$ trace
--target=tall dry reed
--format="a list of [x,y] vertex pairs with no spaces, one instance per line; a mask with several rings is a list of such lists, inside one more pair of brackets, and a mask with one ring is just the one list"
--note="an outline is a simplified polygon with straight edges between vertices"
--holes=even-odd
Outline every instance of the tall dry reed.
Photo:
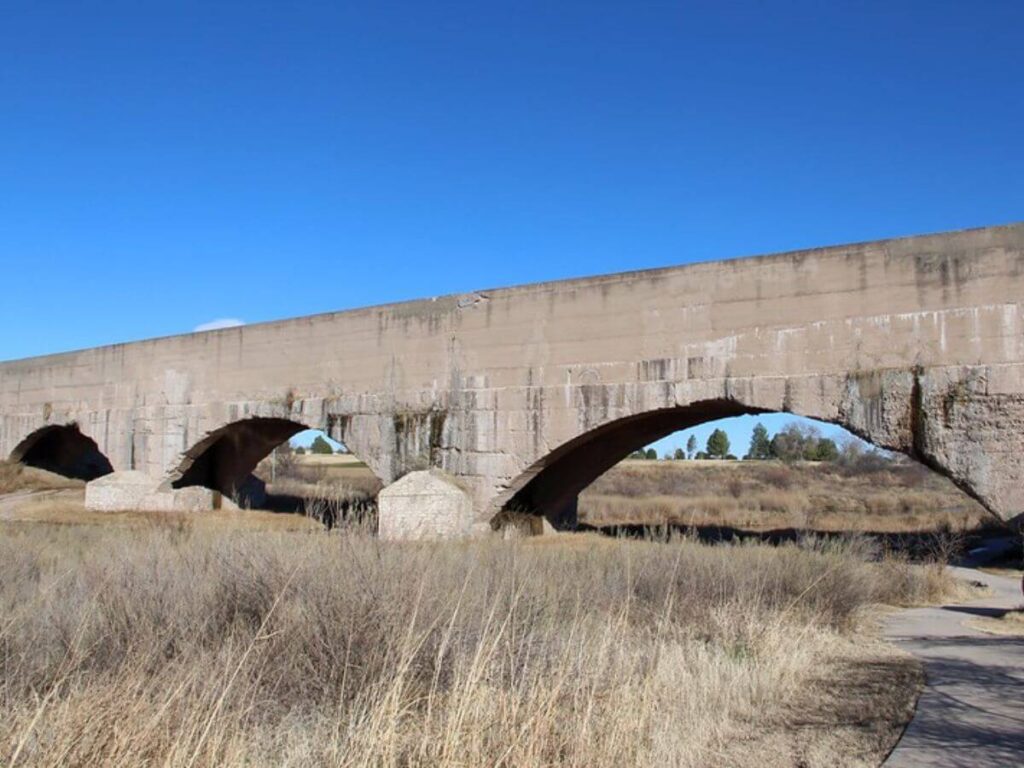
[[938,572],[866,560],[863,543],[709,547],[685,540],[662,543],[574,538],[549,543],[487,541],[461,544],[395,545],[359,533],[265,533],[200,530],[181,524],[131,528],[10,525],[0,528],[0,759],[11,765],[250,765],[643,766],[772,765],[772,757],[743,750],[743,738],[764,725],[781,702],[797,698],[868,604],[926,600],[947,585]]

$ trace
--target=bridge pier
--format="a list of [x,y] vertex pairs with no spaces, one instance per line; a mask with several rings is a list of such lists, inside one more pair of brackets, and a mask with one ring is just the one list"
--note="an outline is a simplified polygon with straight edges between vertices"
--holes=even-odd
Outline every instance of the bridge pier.
[[574,497],[554,511],[546,514],[507,511],[500,514],[493,520],[488,520],[474,508],[472,495],[457,478],[440,469],[411,472],[383,489],[378,496],[379,535],[384,540],[435,540],[480,537],[503,531],[514,531],[519,535],[538,535],[559,530],[571,530],[577,526],[578,497]]
[[490,527],[474,523],[474,511],[471,496],[455,477],[441,470],[435,469],[410,472],[378,493],[378,531],[381,539],[398,540],[429,540],[466,538],[487,533]]

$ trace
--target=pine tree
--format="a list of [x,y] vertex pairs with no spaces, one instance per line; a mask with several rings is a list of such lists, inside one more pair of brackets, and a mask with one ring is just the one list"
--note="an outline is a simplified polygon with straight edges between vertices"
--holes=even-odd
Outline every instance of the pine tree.
[[730,442],[726,433],[720,429],[715,429],[708,438],[706,448],[707,454],[712,458],[724,458],[729,454]]
[[767,430],[762,423],[757,423],[753,429],[749,450],[745,458],[753,460],[764,460],[771,458],[771,442],[769,438]]
[[323,436],[317,436],[310,446],[310,452],[313,454],[329,455],[334,453],[333,449],[331,446]]
[[839,457],[839,452],[838,448],[833,440],[828,438],[822,438],[818,440],[816,448],[816,460],[829,462],[836,461]]

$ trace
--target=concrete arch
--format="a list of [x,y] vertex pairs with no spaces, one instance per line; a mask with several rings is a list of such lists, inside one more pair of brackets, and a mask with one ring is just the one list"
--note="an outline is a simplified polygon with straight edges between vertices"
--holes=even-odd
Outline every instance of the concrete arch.
[[198,486],[214,490],[232,499],[253,501],[262,494],[262,481],[256,480],[252,474],[258,464],[277,447],[298,433],[315,427],[293,419],[277,417],[252,416],[235,421],[213,430],[187,450],[164,484],[164,488],[177,489]]
[[[1003,506],[992,504],[991,479],[988,473],[978,473],[965,465],[959,453],[942,450],[944,441],[939,433],[950,416],[936,417],[941,408],[923,408],[922,382],[915,378],[908,383],[896,378],[906,386],[898,386],[891,381],[872,390],[879,399],[885,392],[887,403],[875,402],[854,384],[846,387],[846,398],[825,408],[828,398],[812,398],[815,407],[799,409],[784,401],[781,407],[748,404],[734,397],[719,397],[607,418],[565,441],[524,469],[496,496],[489,511],[492,523],[508,510],[542,515],[557,527],[571,527],[575,522],[577,494],[632,452],[674,432],[724,418],[761,413],[789,413],[837,425],[876,446],[904,454],[953,481],[961,489],[984,506],[996,519],[1005,518]],[[900,392],[906,395],[904,404],[895,400]],[[580,412],[580,423],[587,423],[586,413]]]
[[493,512],[497,515],[506,510],[511,510],[543,515],[557,527],[567,527],[575,522],[575,509],[577,496],[597,478],[632,452],[674,432],[719,419],[764,411],[743,406],[739,402],[723,399],[713,399],[679,407],[660,408],[607,421],[563,443],[534,463],[508,484],[508,488],[495,499]]
[[60,425],[47,425],[33,432],[16,446],[10,456],[11,460],[73,478],[89,481],[113,472],[112,464],[99,449],[96,441],[81,432],[77,422]]

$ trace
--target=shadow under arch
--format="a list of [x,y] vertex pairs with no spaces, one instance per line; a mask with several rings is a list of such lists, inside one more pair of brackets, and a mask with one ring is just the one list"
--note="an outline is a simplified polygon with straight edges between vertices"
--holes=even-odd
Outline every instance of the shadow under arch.
[[107,457],[100,451],[96,442],[81,431],[75,422],[63,425],[49,425],[35,431],[18,444],[10,456],[11,460],[68,477],[89,481],[113,472],[113,466]]
[[172,473],[169,483],[174,489],[200,485],[233,498],[245,485],[257,464],[275,448],[301,431],[309,429],[307,425],[289,419],[253,417],[231,423],[213,431],[186,451],[182,460]]

